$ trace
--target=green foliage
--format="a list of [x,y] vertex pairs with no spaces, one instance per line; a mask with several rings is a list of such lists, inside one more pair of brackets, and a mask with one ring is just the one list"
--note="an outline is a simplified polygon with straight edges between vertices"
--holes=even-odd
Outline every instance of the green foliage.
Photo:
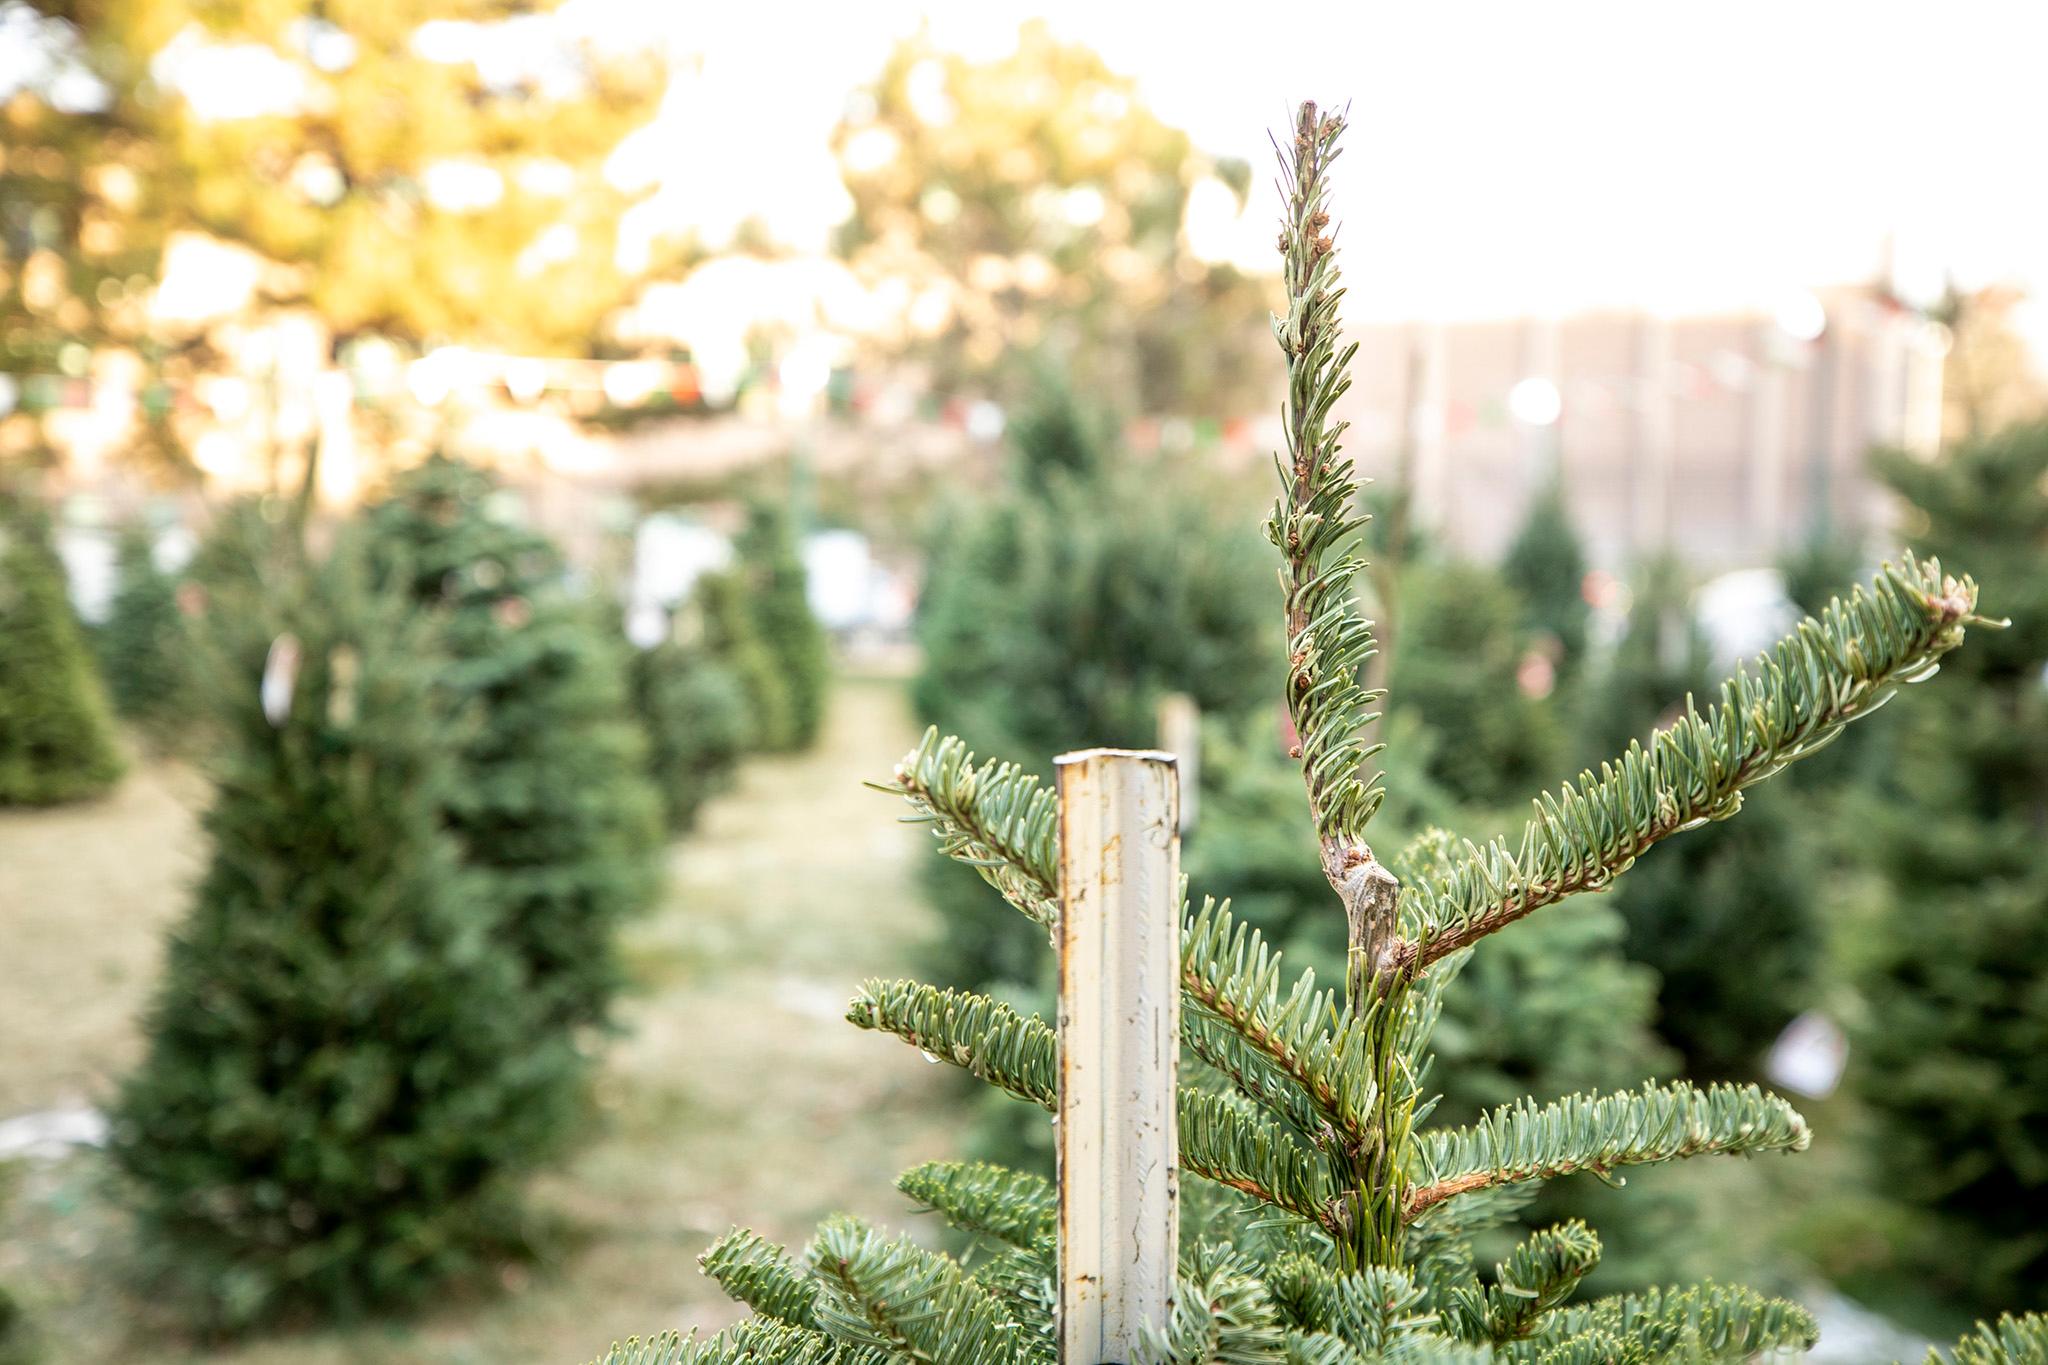
[[1525,692],[1517,675],[1529,646],[1518,598],[1500,574],[1477,563],[1453,561],[1415,565],[1407,574],[1402,594],[1403,637],[1390,665],[1388,705],[1396,712],[1417,713],[1437,738],[1429,757],[1428,776],[1459,801],[1494,807],[1555,776],[1561,762],[1562,736],[1554,709]]
[[[1391,1361],[1726,1362],[1814,1344],[1815,1322],[1796,1305],[1716,1284],[1579,1301],[1573,1292],[1598,1261],[1599,1243],[1582,1224],[1542,1228],[1483,1275],[1474,1243],[1518,1207],[1511,1187],[1699,1155],[1800,1151],[1810,1138],[1803,1118],[1752,1087],[1653,1085],[1606,1094],[1515,1100],[1461,1128],[1433,1122],[1432,1043],[1454,974],[1496,945],[1481,942],[1538,908],[1608,883],[1649,847],[1693,824],[1732,815],[1741,793],[1933,667],[1974,622],[1974,585],[1914,560],[1800,632],[1723,691],[1724,703],[1557,796],[1541,798],[1519,852],[1429,840],[1405,883],[1383,869],[1359,835],[1378,801],[1359,734],[1370,699],[1356,675],[1371,636],[1337,600],[1290,620],[1288,681],[1323,870],[1347,912],[1346,973],[1340,990],[1288,969],[1260,933],[1211,900],[1185,917],[1179,967],[1185,1067],[1179,1126],[1185,1170],[1240,1197],[1209,1223],[1215,1239],[1182,1246],[1176,1298],[1133,1362],[1349,1365]],[[804,1259],[815,1287],[807,1300],[790,1261],[747,1240],[727,1242],[718,1271],[772,1311],[707,1341],[621,1349],[613,1361],[1052,1361],[1048,1193],[1038,1181],[966,1166],[915,1172],[905,1186],[999,1251],[979,1270],[842,1218],[825,1224]],[[1342,364],[1327,365],[1338,288],[1321,183],[1344,120],[1306,105],[1287,151],[1289,310],[1274,328],[1296,371],[1289,407],[1292,466],[1273,526],[1291,610],[1352,569],[1341,546],[1357,527],[1347,500],[1321,482],[1343,466],[1322,415],[1343,387]],[[959,740],[933,734],[899,765],[890,784],[947,855],[979,872],[1039,932],[1058,911],[1056,836],[1049,795],[1015,764],[974,763]],[[1041,1019],[979,994],[890,981],[864,986],[849,1014],[1036,1106],[1057,1103],[1058,1037]]]
[[1868,853],[1890,889],[1864,946],[1864,1024],[1852,1037],[1852,1079],[1876,1118],[1870,1137],[1882,1189],[1919,1216],[1904,1262],[1987,1309],[2048,1304],[2048,1241],[2040,1214],[2048,1195],[2048,908],[2048,867],[2039,850],[2048,819],[2048,425],[2037,424],[1958,444],[1932,462],[1892,456],[1880,469],[1923,521],[1922,543],[1982,559],[1998,577],[1998,606],[2014,623],[1953,660],[1935,697],[1895,725],[1879,784],[1850,811],[1869,830]]
[[1855,538],[1820,528],[1780,560],[1779,567],[1784,580],[1786,595],[1798,609],[1810,615],[1818,614],[1836,596],[1860,577],[1869,560]]
[[[1065,478],[1063,462],[1034,447],[1023,447],[1017,464],[1049,484],[1043,493],[1024,488],[962,513],[941,532],[930,556],[917,628],[926,663],[912,690],[918,710],[950,732],[983,735],[1026,753],[1089,745],[1144,745],[1154,741],[1158,700],[1169,691],[1187,692],[1205,712],[1239,713],[1267,696],[1271,653],[1263,647],[1270,613],[1251,537],[1225,529],[1199,498],[1158,485],[1158,471],[1129,469],[1087,481]],[[1025,431],[1043,436],[1052,418]]]
[[418,1300],[451,1276],[517,1247],[523,1229],[515,1196],[519,1177],[560,1144],[574,1102],[578,1062],[566,1036],[545,1030],[519,956],[504,945],[482,878],[466,866],[442,818],[460,781],[463,730],[435,658],[432,635],[407,602],[371,588],[356,556],[346,551],[291,581],[213,605],[205,693],[216,710],[215,795],[205,823],[211,858],[187,916],[171,938],[164,975],[146,1019],[148,1053],[113,1107],[111,1149],[152,1263],[166,1286],[209,1328],[233,1329],[306,1311],[341,1316]]
[[388,498],[366,512],[369,548],[378,573],[437,616],[452,689],[479,714],[462,752],[461,780],[445,793],[447,816],[471,865],[483,874],[487,902],[527,964],[530,989],[545,999],[554,1018],[573,1025],[604,1022],[621,980],[614,939],[619,925],[650,902],[659,878],[659,799],[646,778],[643,742],[630,711],[623,640],[596,623],[591,609],[566,595],[563,564],[551,543],[501,517],[494,479],[480,470],[438,457],[399,480]]
[[[1752,1069],[1762,1051],[1813,993],[1823,946],[1816,890],[1823,874],[1815,841],[1781,792],[1758,791],[1753,819],[1713,823],[1686,839],[1653,851],[1611,892],[1611,903],[1627,925],[1627,955],[1655,969],[1660,980],[1657,1029],[1684,1054],[1691,1075],[1738,1075]],[[1632,741],[1648,742],[1656,726],[1682,715],[1686,697],[1706,693],[1711,683],[1706,639],[1690,613],[1682,567],[1667,560],[1649,566],[1637,588],[1625,634],[1602,673],[1589,680],[1585,711],[1589,749],[1610,753]],[[1745,945],[1741,954],[1727,951],[1735,941]]]
[[702,575],[692,589],[704,623],[704,642],[711,655],[734,676],[748,705],[743,746],[750,752],[783,752],[797,746],[798,720],[793,686],[776,655],[762,635],[745,579],[738,571]]
[[35,1365],[41,1354],[33,1337],[31,1327],[20,1304],[4,1287],[0,1285],[0,1365]]
[[[971,734],[1013,752],[1045,755],[1086,744],[1143,746],[1155,743],[1158,703],[1167,692],[1186,692],[1208,714],[1240,714],[1266,700],[1270,690],[1270,605],[1254,537],[1226,529],[1202,498],[1175,482],[1161,487],[1164,470],[1129,467],[1107,443],[1107,425],[1062,383],[1050,380],[1012,431],[1011,486],[981,504],[957,508],[934,534],[916,628],[925,663],[912,688],[915,708],[951,733]],[[1046,961],[1032,933],[994,911],[991,900],[960,869],[936,863],[923,878],[927,899],[944,910],[944,934],[928,956],[928,971],[949,983],[981,989],[1000,981],[1024,990],[1039,985]]]
[[668,831],[679,834],[691,828],[704,801],[725,788],[747,742],[748,702],[738,677],[700,645],[684,644],[672,638],[637,655],[632,664],[632,698],[646,736],[650,778],[661,794]]
[[744,585],[749,616],[780,676],[788,698],[788,729],[774,749],[806,749],[815,742],[823,718],[831,667],[826,632],[810,611],[807,599],[807,578],[789,523],[788,513],[778,504],[758,501],[751,510],[747,527],[737,541],[738,571]]
[[116,582],[108,617],[97,636],[102,671],[112,700],[121,714],[160,733],[179,723],[191,705],[187,689],[185,623],[179,608],[177,582],[155,564],[153,536],[145,526],[135,525],[124,529],[118,544]]
[[100,795],[123,771],[107,699],[68,595],[65,574],[39,510],[0,497],[0,767],[0,806],[53,804]]
[[1584,657],[1590,613],[1582,588],[1587,569],[1584,551],[1565,502],[1562,479],[1552,479],[1533,500],[1524,523],[1503,559],[1502,572],[1520,594],[1524,606],[1523,623],[1551,643],[1559,670],[1569,673]]

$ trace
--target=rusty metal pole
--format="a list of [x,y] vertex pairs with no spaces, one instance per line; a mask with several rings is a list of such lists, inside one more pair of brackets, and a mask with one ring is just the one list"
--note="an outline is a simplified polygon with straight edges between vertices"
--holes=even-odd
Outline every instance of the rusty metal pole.
[[1060,825],[1058,1189],[1059,1193],[1057,1330],[1061,1365],[1127,1365],[1138,1358],[1144,1326],[1163,1329],[1172,1307],[1178,1251],[1177,1077],[1179,1046],[1179,780],[1174,758],[1168,753],[1097,749],[1064,755],[1056,761]]

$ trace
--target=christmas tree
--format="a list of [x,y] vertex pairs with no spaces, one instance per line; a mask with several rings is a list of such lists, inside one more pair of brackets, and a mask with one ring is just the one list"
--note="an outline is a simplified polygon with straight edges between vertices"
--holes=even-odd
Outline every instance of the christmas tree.
[[387,499],[368,511],[369,547],[380,574],[440,615],[452,686],[479,712],[479,724],[463,748],[460,780],[446,792],[448,816],[470,864],[484,875],[487,900],[527,963],[531,989],[548,1001],[554,1018],[574,1025],[603,1022],[621,981],[614,938],[621,923],[649,903],[659,882],[659,799],[646,778],[643,742],[630,710],[623,641],[597,624],[589,607],[567,596],[562,559],[548,540],[508,520],[494,479],[483,471],[439,456],[400,479]]
[[686,644],[672,636],[635,658],[632,677],[634,704],[647,738],[649,776],[662,796],[667,828],[674,834],[690,829],[702,804],[724,787],[745,748],[748,708],[738,677],[699,644]]
[[1588,568],[1578,535],[1572,524],[1561,478],[1553,478],[1532,502],[1528,515],[1503,561],[1502,570],[1524,601],[1524,622],[1541,635],[1552,653],[1553,661],[1561,672],[1570,672],[1584,656],[1590,612],[1582,586]]
[[738,680],[747,705],[744,747],[749,751],[784,752],[797,747],[798,723],[794,687],[759,627],[745,576],[738,570],[702,575],[693,586],[693,598],[702,616],[705,643],[715,659]]
[[97,634],[101,666],[112,700],[123,715],[162,734],[179,721],[189,702],[185,694],[185,623],[179,607],[177,581],[156,564],[153,535],[144,525],[125,527],[117,548],[116,582],[107,620]]
[[1930,463],[1894,454],[1879,468],[1925,521],[1919,537],[1931,550],[1967,553],[1994,574],[2013,625],[1954,659],[1931,706],[1914,709],[1892,726],[1883,779],[1856,808],[1891,893],[1870,932],[1863,986],[1868,1010],[1850,1053],[1858,1090],[1877,1116],[1871,1144],[1885,1191],[1921,1215],[1904,1260],[1984,1306],[2048,1306],[2048,1239],[2042,1235],[2048,1198],[2048,864],[2040,854],[2048,822],[2048,422],[1964,440]]
[[[1813,996],[1823,944],[1816,891],[1823,874],[1814,837],[1793,817],[1816,793],[1792,800],[1773,787],[1752,796],[1753,819],[1716,824],[1653,852],[1612,893],[1611,902],[1626,923],[1628,956],[1655,968],[1660,980],[1658,1029],[1685,1056],[1688,1075],[1726,1077],[1752,1074],[1766,1046]],[[1666,559],[1650,565],[1640,577],[1623,637],[1600,675],[1588,680],[1583,707],[1589,750],[1610,753],[1683,715],[1687,697],[1711,694],[1708,641],[1691,614],[1688,586],[1681,565]],[[1746,945],[1739,955],[1726,950],[1733,940]]]
[[[1474,1261],[1471,1239],[1535,1182],[1693,1156],[1800,1151],[1811,1135],[1792,1107],[1753,1088],[1669,1085],[1504,1105],[1468,1125],[1430,1124],[1429,1041],[1446,983],[1492,935],[1577,893],[1605,887],[1650,846],[1699,824],[1736,815],[1743,793],[1936,667],[1976,621],[1974,583],[1910,559],[1827,611],[1724,686],[1720,700],[1537,802],[1521,839],[1442,847],[1404,884],[1373,854],[1365,833],[1383,798],[1363,731],[1376,698],[1358,680],[1373,637],[1353,605],[1356,480],[1329,414],[1353,352],[1340,343],[1338,268],[1325,204],[1342,118],[1304,105],[1284,155],[1286,311],[1273,324],[1290,369],[1281,493],[1267,528],[1282,557],[1288,701],[1319,860],[1348,931],[1344,982],[1332,990],[1287,974],[1277,955],[1222,904],[1196,900],[1182,938],[1180,1002],[1185,1045],[1205,1070],[1180,1096],[1179,1162],[1242,1201],[1183,1256],[1175,1302],[1141,1358],[1177,1362],[1737,1360],[1814,1340],[1814,1320],[1795,1305],[1720,1284],[1572,1301],[1601,1244],[1581,1222],[1537,1231],[1487,1274]],[[729,1234],[705,1255],[705,1270],[755,1315],[709,1340],[617,1347],[611,1362],[1050,1362],[1058,1216],[1055,1192],[1042,1178],[987,1166],[939,1163],[910,1171],[900,1188],[989,1249],[969,1264],[845,1217],[825,1222],[800,1261],[746,1231]],[[1059,913],[1057,815],[1051,792],[1013,764],[975,761],[961,742],[932,735],[897,767],[893,784],[949,854],[974,866],[1025,917],[1044,927]],[[1053,1028],[993,1000],[906,981],[869,982],[848,1014],[1033,1105],[1057,1104],[1059,1062]],[[1987,1356],[2048,1340],[2048,1326],[2023,1321],[1975,1348]]]
[[51,544],[48,526],[39,508],[0,495],[0,805],[51,805],[105,792],[123,771],[107,699],[68,594],[64,569]]
[[520,1246],[519,1178],[560,1143],[577,1097],[578,1060],[566,1034],[544,1028],[545,1001],[525,987],[522,955],[504,942],[482,878],[466,866],[443,818],[461,778],[462,723],[426,622],[406,600],[373,590],[356,555],[346,550],[263,593],[230,594],[208,609],[205,694],[215,712],[215,793],[205,824],[212,855],[187,917],[171,938],[163,979],[145,1021],[148,1055],[123,1087],[112,1114],[112,1154],[138,1218],[149,1264],[203,1327],[225,1330],[312,1313],[339,1316],[415,1301],[439,1283]]
[[752,506],[747,527],[736,543],[740,574],[749,602],[750,617],[783,682],[788,698],[789,716],[786,740],[776,748],[805,749],[814,743],[823,720],[831,667],[827,635],[809,608],[807,574],[796,545],[787,511],[779,504],[763,501]]

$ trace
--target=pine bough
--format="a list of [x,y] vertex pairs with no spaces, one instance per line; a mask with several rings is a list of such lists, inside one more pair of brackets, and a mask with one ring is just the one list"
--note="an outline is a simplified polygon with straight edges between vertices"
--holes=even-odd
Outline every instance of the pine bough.
[[[1351,930],[1350,970],[1341,991],[1286,973],[1277,954],[1223,905],[1205,902],[1185,915],[1182,981],[1185,1044],[1201,1065],[1179,1100],[1184,1167],[1245,1199],[1239,1244],[1187,1248],[1172,1316],[1150,1344],[1154,1362],[1307,1365],[1466,1360],[1550,1364],[1738,1360],[1815,1341],[1815,1321],[1796,1305],[1723,1284],[1576,1301],[1575,1290],[1600,1259],[1599,1239],[1578,1221],[1536,1232],[1489,1272],[1474,1262],[1472,1234],[1504,1219],[1533,1182],[1688,1157],[1803,1151],[1810,1131],[1791,1106],[1752,1087],[1669,1085],[1504,1106],[1467,1127],[1427,1127],[1429,1042],[1441,988],[1480,941],[1554,902],[1605,886],[1654,843],[1739,810],[1744,790],[1818,748],[1908,684],[1928,677],[1975,623],[1975,584],[1910,555],[1794,634],[1650,742],[1536,800],[1520,841],[1444,847],[1405,887],[1373,855],[1365,830],[1380,800],[1364,736],[1377,698],[1359,680],[1374,637],[1354,605],[1355,477],[1330,410],[1348,383],[1327,180],[1344,119],[1306,104],[1281,155],[1287,309],[1273,324],[1289,368],[1281,494],[1267,528],[1281,555],[1288,656],[1286,696],[1322,862]],[[973,1238],[986,1253],[968,1265],[845,1217],[827,1222],[799,1258],[737,1230],[704,1255],[704,1270],[755,1315],[707,1340],[666,1338],[615,1347],[605,1365],[886,1365],[1051,1365],[1055,1194],[1042,1178],[981,1164],[937,1163],[906,1173],[902,1192]],[[977,761],[961,741],[929,734],[884,787],[904,798],[947,855],[975,867],[1020,913],[1051,929],[1059,909],[1054,796],[1017,765]],[[992,999],[905,980],[863,985],[848,1016],[1046,1110],[1056,1105],[1056,1033]],[[2044,1320],[2006,1318],[1955,1347],[1957,1365],[2048,1359]]]

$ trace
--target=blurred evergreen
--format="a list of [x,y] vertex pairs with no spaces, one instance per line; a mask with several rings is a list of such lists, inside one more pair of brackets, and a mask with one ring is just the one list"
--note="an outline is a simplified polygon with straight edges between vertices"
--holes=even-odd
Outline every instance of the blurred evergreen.
[[714,658],[701,643],[685,643],[672,636],[634,658],[632,676],[634,703],[647,737],[650,777],[661,794],[667,828],[673,834],[690,830],[703,803],[728,785],[747,740],[748,703],[737,674]]
[[396,593],[377,590],[350,547],[262,593],[232,592],[209,607],[204,695],[217,715],[214,800],[204,822],[211,856],[144,1022],[149,1048],[112,1109],[111,1153],[139,1219],[145,1260],[158,1286],[211,1331],[310,1314],[349,1317],[386,1305],[415,1303],[448,1278],[520,1249],[527,1233],[516,1195],[520,1176],[561,1144],[578,1094],[579,1063],[568,1035],[546,1023],[553,998],[530,989],[522,945],[506,940],[486,876],[468,864],[444,813],[458,802],[469,734],[429,619]]
[[1590,609],[1583,592],[1587,566],[1582,543],[1571,521],[1561,478],[1552,478],[1532,501],[1524,522],[1502,560],[1502,572],[1523,601],[1523,623],[1549,645],[1559,673],[1566,676],[1576,669],[1586,651]]
[[1435,560],[1411,564],[1400,585],[1402,631],[1389,667],[1387,710],[1390,715],[1412,709],[1436,736],[1427,775],[1458,802],[1485,808],[1520,799],[1562,775],[1565,735],[1557,708],[1548,701],[1556,677],[1544,660],[1539,687],[1527,687],[1521,672],[1532,653],[1521,600],[1499,571],[1475,562]]
[[0,492],[0,805],[48,805],[90,797],[106,791],[123,771],[108,699],[68,593],[65,571],[53,547],[47,520],[39,505]]
[[[1811,783],[1803,797],[1768,786],[1746,797],[1758,818],[1718,822],[1678,836],[1652,850],[1616,882],[1610,898],[1627,926],[1627,956],[1655,969],[1662,983],[1658,993],[1658,1032],[1684,1055],[1688,1074],[1717,1079],[1753,1074],[1763,1051],[1799,1010],[1815,1001],[1824,943],[1817,895],[1822,876],[1817,832],[1802,815],[1818,799]],[[1636,586],[1625,632],[1609,659],[1587,679],[1583,752],[1589,764],[1612,758],[1680,714],[1689,695],[1704,706],[1719,696],[1706,638],[1692,614],[1685,570],[1672,560],[1647,565]]]
[[646,778],[645,745],[629,703],[625,641],[590,605],[569,596],[561,555],[544,537],[512,523],[501,509],[496,481],[480,469],[438,457],[400,478],[387,498],[365,512],[369,553],[380,582],[398,586],[439,622],[450,688],[479,714],[461,754],[460,780],[446,791],[446,813],[470,864],[483,874],[488,904],[528,966],[529,986],[565,1024],[603,1023],[621,982],[615,937],[622,922],[651,903],[660,879],[660,798]]
[[787,731],[779,743],[763,746],[776,750],[805,750],[814,743],[823,720],[831,670],[829,644],[824,629],[809,609],[807,579],[786,508],[780,503],[762,500],[752,505],[747,526],[736,542],[737,569],[748,600],[747,613],[774,664],[788,699]]
[[693,598],[702,613],[705,643],[714,658],[738,680],[747,708],[744,749],[749,752],[785,752],[797,746],[798,725],[794,687],[769,643],[763,638],[744,575],[737,569],[700,576],[693,587]]
[[2048,1306],[2048,860],[2041,855],[2048,829],[2048,423],[2037,422],[1962,441],[1931,462],[1895,453],[1880,459],[1881,474],[1909,503],[1920,523],[1910,528],[1917,547],[1968,566],[1985,586],[1984,611],[2013,621],[2008,630],[1982,632],[1943,666],[1943,678],[1894,725],[1883,769],[1853,807],[1867,850],[1891,887],[1862,950],[1864,1011],[1851,1054],[1855,1088],[1874,1115],[1871,1150],[1884,1193],[1918,1214],[1916,1232],[1900,1250],[1902,1263],[1987,1309]]
[[179,609],[177,580],[157,567],[153,535],[145,525],[126,526],[118,541],[115,587],[106,621],[95,635],[102,671],[111,699],[124,717],[161,736],[180,726],[191,706],[186,674],[188,652],[184,619]]

